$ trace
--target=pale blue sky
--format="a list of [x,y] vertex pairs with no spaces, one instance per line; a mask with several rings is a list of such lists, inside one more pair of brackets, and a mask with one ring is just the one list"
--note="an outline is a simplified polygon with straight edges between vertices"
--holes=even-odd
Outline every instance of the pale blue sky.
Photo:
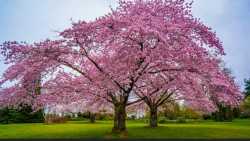
[[[71,20],[75,21],[80,20],[93,20],[97,17],[103,15],[109,11],[110,6],[115,7],[117,4],[115,0],[0,0],[0,43],[7,40],[28,41],[28,42],[39,41],[48,38],[57,38],[55,31],[60,31],[70,26]],[[243,78],[250,78],[250,35],[250,0],[194,0],[193,11],[194,15],[199,18],[215,30],[222,41],[227,55],[223,58],[227,64],[227,67],[231,68],[238,84],[243,86]],[[0,63],[0,73],[1,75],[6,67],[1,60]]]

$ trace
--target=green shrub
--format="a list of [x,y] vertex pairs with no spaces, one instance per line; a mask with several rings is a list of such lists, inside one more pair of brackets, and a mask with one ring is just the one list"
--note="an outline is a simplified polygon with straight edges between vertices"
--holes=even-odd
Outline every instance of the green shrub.
[[245,111],[241,113],[239,118],[246,119],[246,118],[250,118],[250,111]]
[[70,121],[83,121],[88,120],[88,119],[81,117],[72,117],[71,116]]
[[35,112],[34,113],[31,106],[24,105],[20,105],[20,107],[19,109],[9,108],[4,108],[0,109],[0,123],[6,124],[11,123],[38,123],[43,122],[43,114],[42,110]]
[[212,119],[212,116],[209,114],[206,114],[202,115],[202,117],[204,120],[208,120]]
[[132,115],[126,118],[129,120],[136,120],[136,116],[134,115]]
[[212,116],[213,120],[221,122],[232,122],[233,118],[234,118],[233,115],[232,108],[230,106],[226,106],[222,104],[218,104],[218,111],[217,111],[213,113],[212,112]]
[[113,115],[108,113],[96,113],[96,119],[99,120],[112,120],[113,119]]
[[246,97],[244,100],[244,102],[243,100],[240,106],[240,118],[250,118],[250,96]]
[[45,121],[45,124],[60,123],[66,123],[69,119],[65,116],[61,116],[63,117],[53,114],[46,114],[44,118],[45,119],[44,123]]
[[167,119],[164,117],[160,118],[159,117],[158,123],[163,124],[163,123],[167,123]]
[[183,117],[178,117],[176,121],[176,123],[186,123],[187,122],[185,118]]
[[187,108],[187,107],[183,109],[180,115],[181,116],[182,116],[186,119],[201,119],[202,117],[200,113],[190,108]]

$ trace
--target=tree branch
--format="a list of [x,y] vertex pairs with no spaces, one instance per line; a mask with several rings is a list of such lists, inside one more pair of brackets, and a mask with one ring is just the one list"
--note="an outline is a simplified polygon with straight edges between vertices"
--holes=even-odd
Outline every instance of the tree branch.
[[73,66],[73,65],[66,61],[62,60],[60,60],[58,59],[57,61],[62,63],[66,66],[76,71],[81,74],[85,77],[92,82],[94,81],[87,75],[85,74],[87,73],[85,73],[76,67]]
[[137,100],[126,104],[128,106],[129,106],[136,103],[141,101],[145,99],[147,97],[142,97],[144,98],[141,98]]
[[76,43],[83,49],[85,54],[81,54],[83,55],[92,63],[93,63],[96,68],[107,77],[113,82],[121,89],[126,93],[126,90],[115,80],[105,72],[104,71],[92,58],[90,58],[85,48],[81,46],[83,45],[77,40],[79,39],[76,39]]
[[158,105],[156,106],[159,106],[165,103],[167,99],[168,100],[174,93],[174,92],[170,93],[166,98],[162,99],[162,101],[158,101],[156,104]]

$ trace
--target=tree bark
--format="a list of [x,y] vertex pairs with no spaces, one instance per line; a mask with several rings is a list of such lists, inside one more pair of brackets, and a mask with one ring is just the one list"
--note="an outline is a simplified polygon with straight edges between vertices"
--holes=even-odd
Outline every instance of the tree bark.
[[158,122],[157,111],[157,107],[155,106],[151,106],[150,109],[150,119],[149,126],[152,128],[154,128],[158,126]]
[[115,111],[114,109],[114,123],[113,132],[121,132],[126,131],[126,105],[122,103],[118,103],[120,104],[115,104],[114,107]]
[[95,123],[95,113],[93,113],[89,112],[89,115],[90,123]]

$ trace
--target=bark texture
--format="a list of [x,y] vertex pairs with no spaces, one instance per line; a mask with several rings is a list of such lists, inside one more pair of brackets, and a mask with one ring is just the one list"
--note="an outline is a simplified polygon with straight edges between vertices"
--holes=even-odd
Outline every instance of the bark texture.
[[153,128],[157,127],[158,125],[157,109],[157,107],[152,107],[154,106],[150,107],[150,117],[149,126]]
[[114,122],[113,132],[121,132],[126,131],[126,105],[121,103],[115,105]]
[[95,123],[95,119],[96,119],[95,113],[91,113],[90,111],[89,116],[89,118],[91,123]]

